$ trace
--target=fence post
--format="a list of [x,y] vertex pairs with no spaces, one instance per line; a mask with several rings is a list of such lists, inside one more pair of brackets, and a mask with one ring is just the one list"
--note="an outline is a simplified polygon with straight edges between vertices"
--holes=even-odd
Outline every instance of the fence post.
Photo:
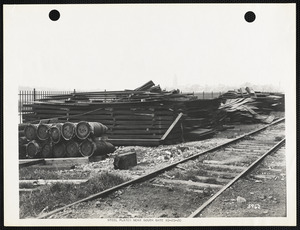
[[74,88],[74,93],[75,95],[76,91]]
[[212,94],[212,100],[214,98],[213,95],[213,90],[212,92],[211,96]]
[[34,87],[33,92],[33,101],[37,100],[36,99],[36,91]]
[[22,105],[21,102],[22,104],[21,97],[21,92],[23,91],[19,91],[19,114],[20,122],[18,123],[22,123]]
[[203,92],[203,100],[204,98],[204,90]]

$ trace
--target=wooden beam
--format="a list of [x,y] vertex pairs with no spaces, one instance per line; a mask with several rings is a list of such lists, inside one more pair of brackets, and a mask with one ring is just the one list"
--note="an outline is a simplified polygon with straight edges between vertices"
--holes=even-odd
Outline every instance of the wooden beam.
[[222,188],[223,186],[224,185],[214,184],[199,182],[190,181],[180,180],[176,180],[164,179],[160,179],[158,180],[164,183],[171,184],[177,184],[189,186],[196,187],[205,188],[209,187],[214,188]]
[[177,124],[181,117],[182,117],[183,113],[179,113],[177,117],[170,126],[163,136],[162,135],[161,141],[165,140],[166,138],[170,133],[175,126]]
[[55,183],[61,183],[80,184],[88,181],[88,179],[57,179],[49,180],[40,179],[36,180],[19,180],[19,184],[28,184],[43,185]]
[[19,160],[19,168],[22,168],[27,167],[33,165],[41,164],[45,164],[45,160],[43,159],[27,159],[29,160],[22,159],[24,160]]
[[48,158],[44,159],[45,161],[45,165],[50,165],[57,166],[61,165],[63,166],[74,165],[85,164],[89,163],[89,158],[87,157],[72,157],[74,158],[68,157],[70,158]]

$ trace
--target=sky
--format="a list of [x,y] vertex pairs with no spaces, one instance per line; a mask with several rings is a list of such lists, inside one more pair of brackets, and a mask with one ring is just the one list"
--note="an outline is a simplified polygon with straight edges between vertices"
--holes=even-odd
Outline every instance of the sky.
[[[19,88],[30,87],[39,89],[78,90],[111,90],[134,89],[150,80],[164,88],[201,89],[207,87],[212,89],[221,86],[238,86],[247,82],[253,85],[268,85],[281,90],[285,89],[289,81],[293,81],[295,76],[295,20],[294,9],[291,4],[205,4],[101,5],[94,5],[10,5],[4,7],[4,60],[5,80],[14,82]],[[50,21],[48,14],[53,8],[60,12],[59,21]],[[251,23],[245,21],[244,16],[247,11],[253,11],[256,15],[256,20]]]

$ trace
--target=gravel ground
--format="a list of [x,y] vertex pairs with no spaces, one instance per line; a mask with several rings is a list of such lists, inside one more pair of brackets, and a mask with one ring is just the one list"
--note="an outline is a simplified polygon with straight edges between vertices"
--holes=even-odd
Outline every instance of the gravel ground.
[[[239,136],[264,126],[264,124],[240,124],[234,126],[234,129],[229,129],[217,132],[214,137],[209,139],[184,143],[173,145],[163,145],[156,147],[129,146],[125,147],[118,147],[116,151],[103,161],[89,163],[78,166],[73,170],[89,173],[91,177],[102,171],[111,171],[134,178],[144,175],[191,156],[207,150],[216,146],[227,142]],[[114,157],[117,155],[131,150],[137,154],[137,165],[127,170],[116,170],[113,166]]]

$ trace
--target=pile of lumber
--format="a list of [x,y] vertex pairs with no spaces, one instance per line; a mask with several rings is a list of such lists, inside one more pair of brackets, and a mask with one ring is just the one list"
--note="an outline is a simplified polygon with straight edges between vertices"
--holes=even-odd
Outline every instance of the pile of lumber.
[[227,99],[225,103],[220,105],[220,109],[227,112],[227,118],[228,118],[230,122],[234,122],[251,123],[255,122],[270,123],[274,120],[274,116],[269,114],[269,111],[265,111],[258,107],[257,108],[257,103],[255,99],[251,98],[239,98],[235,99]]
[[219,108],[227,113],[227,118],[231,122],[253,123],[254,122],[270,123],[274,120],[274,116],[269,114],[272,111],[284,111],[285,107],[285,99],[284,94],[280,93],[265,93],[254,90],[248,87],[244,88],[246,89],[231,90],[226,93],[221,95],[219,98],[222,98],[223,102]]
[[107,130],[106,126],[97,122],[91,122],[81,121],[77,123],[68,122],[62,123],[50,123],[28,124],[23,124],[19,125],[19,159],[30,158],[52,158],[79,157],[81,156],[86,157],[103,155],[114,152],[115,148],[111,143],[105,141],[105,134]]
[[254,99],[255,101],[256,102],[252,101],[252,105],[253,105],[259,109],[264,112],[271,111],[284,111],[285,107],[285,95],[282,93],[266,93],[258,91],[254,91],[254,90],[248,87],[247,86],[244,90],[243,88],[236,90],[230,90],[227,92],[219,96],[221,97],[218,97],[226,100],[227,99],[250,98]]
[[50,122],[77,122],[81,120],[92,122],[99,122],[105,125],[108,129],[106,133],[109,142],[115,145],[133,145],[156,146],[160,144],[170,144],[179,143],[188,138],[190,132],[199,131],[199,138],[204,135],[203,129],[210,130],[207,132],[213,132],[214,127],[219,121],[221,112],[217,110],[222,100],[221,98],[201,100],[191,94],[185,94],[181,93],[177,90],[166,91],[161,89],[159,85],[156,86],[151,80],[145,84],[133,90],[115,91],[107,91],[76,93],[52,96],[35,102],[31,104],[25,105],[32,111],[23,116],[23,122],[32,123],[37,123],[41,120],[50,120]]
[[220,100],[216,99],[199,99],[197,100],[189,101],[185,103],[185,109],[184,107],[185,114],[185,118],[183,122],[184,132],[184,137],[186,141],[193,140],[197,140],[210,137],[215,133],[216,128],[223,124],[226,117],[226,112],[219,109],[220,104]]

